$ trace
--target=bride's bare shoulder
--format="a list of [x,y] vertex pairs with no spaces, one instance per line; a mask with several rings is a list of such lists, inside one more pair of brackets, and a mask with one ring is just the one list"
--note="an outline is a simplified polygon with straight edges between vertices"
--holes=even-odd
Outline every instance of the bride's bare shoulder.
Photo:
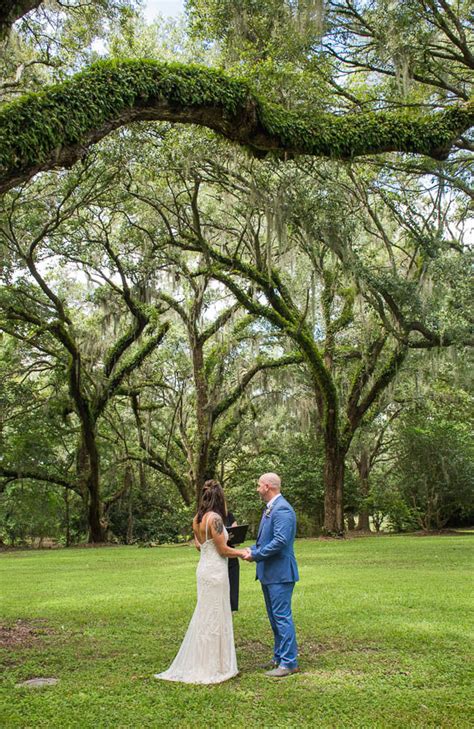
[[212,530],[216,534],[222,534],[224,528],[224,524],[221,515],[216,512],[208,512],[208,523]]

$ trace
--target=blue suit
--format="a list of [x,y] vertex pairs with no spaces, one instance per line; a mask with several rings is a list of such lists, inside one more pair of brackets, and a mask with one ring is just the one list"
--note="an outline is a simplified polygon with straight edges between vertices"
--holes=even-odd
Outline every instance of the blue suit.
[[291,609],[291,600],[295,582],[299,580],[298,570],[293,548],[296,530],[296,516],[294,510],[281,494],[272,504],[269,513],[267,508],[264,512],[260,525],[256,543],[251,549],[252,557],[257,564],[256,579],[260,580],[270,622],[274,635],[274,660],[281,666],[292,669],[297,667],[297,644]]

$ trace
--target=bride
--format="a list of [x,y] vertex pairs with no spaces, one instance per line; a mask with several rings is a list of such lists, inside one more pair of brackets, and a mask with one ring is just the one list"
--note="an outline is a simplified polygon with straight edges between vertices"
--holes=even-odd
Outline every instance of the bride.
[[223,682],[238,674],[234,642],[227,561],[228,557],[242,557],[246,554],[245,550],[238,550],[227,547],[228,534],[224,526],[226,507],[223,489],[216,480],[208,480],[204,485],[198,510],[193,522],[195,544],[200,553],[200,558],[197,569],[197,604],[187,631],[180,648],[172,664],[165,672],[153,675],[158,679],[199,684],[211,684]]

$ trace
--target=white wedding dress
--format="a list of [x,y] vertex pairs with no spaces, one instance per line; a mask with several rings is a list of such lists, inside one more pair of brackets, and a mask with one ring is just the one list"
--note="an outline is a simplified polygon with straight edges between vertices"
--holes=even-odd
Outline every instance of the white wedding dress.
[[[182,644],[171,666],[163,673],[155,674],[155,678],[165,680],[196,684],[211,684],[223,682],[238,674],[238,669],[234,641],[227,559],[219,554],[212,538],[207,540],[207,523],[206,526],[206,541],[201,545],[200,558],[197,569],[197,604]],[[227,531],[224,529],[227,542]]]

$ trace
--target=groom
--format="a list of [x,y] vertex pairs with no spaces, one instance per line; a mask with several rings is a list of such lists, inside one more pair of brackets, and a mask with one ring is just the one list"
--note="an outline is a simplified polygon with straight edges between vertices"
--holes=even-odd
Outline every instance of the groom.
[[296,529],[296,518],[294,510],[280,493],[281,481],[276,473],[265,473],[258,481],[257,491],[266,505],[259,528],[256,544],[248,549],[244,559],[250,562],[254,560],[257,564],[256,577],[261,583],[268,615],[274,635],[274,658],[266,675],[276,678],[285,677],[298,672],[296,635],[291,610],[291,600],[295,582],[299,579],[298,570],[293,549]]

